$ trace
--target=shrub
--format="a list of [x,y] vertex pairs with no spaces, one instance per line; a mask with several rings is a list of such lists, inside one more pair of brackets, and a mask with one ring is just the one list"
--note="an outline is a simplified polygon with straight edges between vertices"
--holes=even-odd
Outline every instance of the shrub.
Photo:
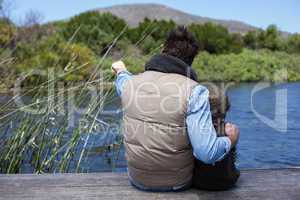
[[3,49],[8,48],[14,41],[16,34],[16,28],[13,24],[6,20],[1,20],[0,18],[0,49],[1,47],[0,54],[2,50]]
[[300,34],[294,34],[290,36],[289,36],[287,44],[287,51],[291,53],[300,53]]
[[139,47],[141,48],[144,54],[148,54],[159,47],[164,41],[167,35],[176,25],[174,21],[170,20],[169,21],[165,20],[151,20],[147,18],[145,18],[143,22],[140,23],[138,27],[130,29],[127,34],[127,36],[131,42],[135,44],[136,43],[140,41]]
[[257,31],[250,31],[246,33],[243,38],[244,43],[246,47],[252,49],[256,49],[257,47]]
[[121,19],[108,13],[101,14],[95,10],[91,12],[87,12],[74,17],[69,20],[62,29],[62,33],[65,39],[68,40],[74,36],[73,43],[82,43],[93,50],[97,55],[100,55],[105,47],[113,41],[114,37],[122,31],[127,24]]
[[[48,38],[41,41],[33,48],[30,44],[20,44],[17,51],[18,61],[17,67],[19,72],[26,72],[32,69],[43,69],[54,68],[56,73],[60,74],[65,73],[69,71],[75,71],[64,77],[64,81],[65,80],[77,81],[86,79],[89,75],[91,69],[94,64],[96,59],[94,53],[89,49],[83,45],[79,44],[69,44],[65,42],[61,38],[57,36],[52,37]],[[30,49],[32,51],[26,51]],[[81,68],[78,70],[74,69]]]
[[194,67],[199,76],[200,80],[205,81],[247,81],[257,81],[262,80],[271,81],[275,81],[276,77],[275,73],[280,73],[281,71],[286,69],[288,73],[288,80],[293,81],[300,80],[300,55],[290,55],[284,52],[273,52],[269,50],[264,50],[254,51],[245,49],[242,53],[238,54],[216,55],[212,55],[206,52],[202,52],[195,60]]
[[273,51],[280,50],[282,49],[280,32],[276,26],[277,25],[270,25],[265,31],[261,30],[258,33],[257,39],[259,48],[264,48],[269,49]]
[[201,50],[206,51],[210,53],[217,54],[235,52],[240,52],[242,48],[242,42],[241,37],[236,34],[235,35],[231,35],[228,30],[228,29],[220,25],[218,25],[211,23],[206,23],[204,24],[193,24],[189,26],[190,31],[192,31],[200,44]]

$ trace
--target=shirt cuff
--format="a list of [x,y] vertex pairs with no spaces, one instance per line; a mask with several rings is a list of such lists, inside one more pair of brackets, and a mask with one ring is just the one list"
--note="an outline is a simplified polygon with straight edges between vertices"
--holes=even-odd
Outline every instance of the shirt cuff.
[[229,151],[230,153],[231,147],[231,142],[229,138],[225,136],[223,137],[218,137],[218,139],[223,141],[224,143],[225,153],[217,160],[215,161],[217,162],[223,160],[226,155],[228,155]]
[[231,150],[231,139],[230,141],[229,137],[225,136],[226,137],[221,137],[223,140],[225,144],[226,154],[230,152],[229,151]]

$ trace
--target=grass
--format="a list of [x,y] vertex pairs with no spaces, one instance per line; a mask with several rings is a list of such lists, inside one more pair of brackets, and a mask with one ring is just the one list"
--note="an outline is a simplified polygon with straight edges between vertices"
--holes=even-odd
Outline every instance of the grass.
[[[67,115],[63,116],[59,116],[58,109],[63,108],[72,100],[79,104],[85,99],[87,94],[83,91],[91,85],[88,82],[77,88],[79,96],[72,98],[73,92],[73,88],[67,89],[66,91],[58,92],[52,96],[44,97],[44,93],[37,88],[33,89],[36,93],[32,98],[33,103],[11,111],[6,112],[8,107],[12,106],[13,101],[9,102],[1,108],[1,111],[7,114],[1,117],[1,126],[5,127],[12,123],[14,124],[10,129],[11,134],[4,138],[5,143],[1,148],[0,167],[2,173],[16,173],[21,172],[22,164],[26,162],[30,163],[33,167],[35,173],[42,173],[51,171],[68,172],[70,163],[75,155],[75,150],[83,139],[86,145],[97,118],[103,109],[103,106],[107,97],[112,95],[112,91],[99,91],[96,98],[93,99],[88,106],[88,109],[81,116],[79,120],[86,119],[92,121],[89,125],[89,130],[86,134],[82,133],[78,124],[69,133],[68,128],[69,120]],[[85,144],[81,149],[80,157],[77,163],[77,172],[80,172],[80,165],[83,157],[87,150]],[[23,111],[29,108],[35,108],[37,112],[41,112],[41,114],[30,114]],[[55,85],[55,81],[50,81],[46,86]],[[92,114],[95,119],[89,119]],[[62,96],[67,98],[58,98]],[[104,80],[100,79],[99,82]]]
[[[127,29],[127,25],[111,42],[105,53],[98,61],[87,80],[68,87],[60,81],[67,76],[74,74],[90,63],[85,63],[58,74],[54,71],[49,71],[48,80],[36,80],[35,86],[30,89],[15,95],[3,105],[0,105],[0,173],[22,173],[25,166],[29,167],[33,173],[62,172],[84,172],[84,165],[91,150],[90,143],[94,133],[98,126],[109,126],[110,124],[103,119],[99,117],[103,111],[104,106],[111,101],[114,95],[114,90],[110,87],[105,87],[105,83],[109,82],[113,79],[110,69],[111,64],[113,60],[109,56],[113,47],[119,40]],[[108,152],[112,154],[108,160],[112,168],[116,167],[122,145],[122,137],[120,134],[114,143],[101,147],[99,154],[103,155]],[[160,44],[156,49],[139,59],[139,63],[131,58],[129,53],[123,55],[121,59],[136,67],[136,70],[132,69],[133,72],[139,72],[145,60],[160,49]],[[137,48],[150,34],[146,30],[133,48]],[[16,100],[23,100],[30,95],[31,99],[25,105],[19,106],[15,105]],[[78,108],[85,108],[78,118],[74,117],[74,105]],[[74,34],[67,43],[70,46],[78,31],[77,29]],[[1,57],[0,63],[6,62],[7,58]],[[80,121],[85,121],[85,127],[81,126]],[[32,111],[34,108],[34,113],[27,111]]]
[[[112,90],[103,90],[97,91],[96,97],[92,99],[84,113],[81,115],[79,120],[84,120],[89,121],[87,133],[83,133],[77,123],[70,133],[68,125],[69,123],[68,115],[60,116],[58,113],[60,108],[64,108],[70,101],[74,101],[78,104],[82,104],[88,95],[85,91],[90,87],[106,82],[106,77],[101,76],[101,71],[102,61],[95,68],[91,78],[87,81],[74,87],[58,91],[54,90],[45,98],[45,88],[58,88],[60,78],[74,72],[83,66],[80,66],[75,69],[57,77],[55,77],[28,91],[23,94],[18,94],[0,108],[0,113],[5,113],[0,116],[2,130],[7,130],[1,134],[2,141],[0,159],[0,171],[3,173],[18,173],[22,172],[22,165],[29,162],[35,173],[56,172],[69,172],[71,162],[77,162],[76,172],[81,172],[81,163],[88,150],[86,145],[92,132],[93,128],[97,123],[97,118],[102,111],[106,101],[112,94]],[[35,94],[31,100],[31,104],[11,110],[9,109],[14,106],[14,100],[23,97],[31,93]],[[24,110],[35,108],[40,114],[36,115],[24,112]],[[76,160],[73,159],[79,150],[81,156]],[[115,38],[111,45],[112,46],[117,42],[118,38]],[[107,56],[110,50],[108,49],[102,60]],[[83,141],[84,145],[79,149],[78,148]],[[74,97],[75,88],[78,94]],[[90,116],[94,116],[91,121]],[[9,134],[6,133],[10,130]]]

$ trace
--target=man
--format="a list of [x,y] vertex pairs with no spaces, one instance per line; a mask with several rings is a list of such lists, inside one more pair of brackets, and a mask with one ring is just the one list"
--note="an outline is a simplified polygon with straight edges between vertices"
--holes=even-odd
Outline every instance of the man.
[[191,67],[193,61],[199,50],[198,44],[191,33],[184,27],[177,27],[168,35],[161,54],[155,55],[145,66],[145,72],[137,75],[132,75],[126,68],[122,61],[114,63],[112,68],[117,77],[115,84],[117,92],[121,99],[124,112],[123,121],[124,144],[126,151],[126,157],[128,164],[128,173],[130,181],[137,188],[148,191],[177,191],[189,188],[192,183],[194,164],[194,157],[204,163],[212,164],[223,159],[238,142],[239,130],[235,125],[227,123],[225,128],[226,136],[218,138],[212,122],[209,101],[209,94],[208,89],[198,83],[196,74]]

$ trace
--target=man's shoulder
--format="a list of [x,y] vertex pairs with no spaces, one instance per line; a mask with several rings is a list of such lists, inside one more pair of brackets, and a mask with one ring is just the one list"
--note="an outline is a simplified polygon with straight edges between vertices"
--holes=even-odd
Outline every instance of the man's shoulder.
[[208,87],[202,84],[198,83],[193,87],[192,92],[192,94],[199,95],[205,93],[209,93],[209,91]]
[[198,83],[198,84],[193,87],[192,90],[190,97],[191,98],[193,99],[201,97],[205,97],[209,96],[209,92],[208,88],[204,85]]

